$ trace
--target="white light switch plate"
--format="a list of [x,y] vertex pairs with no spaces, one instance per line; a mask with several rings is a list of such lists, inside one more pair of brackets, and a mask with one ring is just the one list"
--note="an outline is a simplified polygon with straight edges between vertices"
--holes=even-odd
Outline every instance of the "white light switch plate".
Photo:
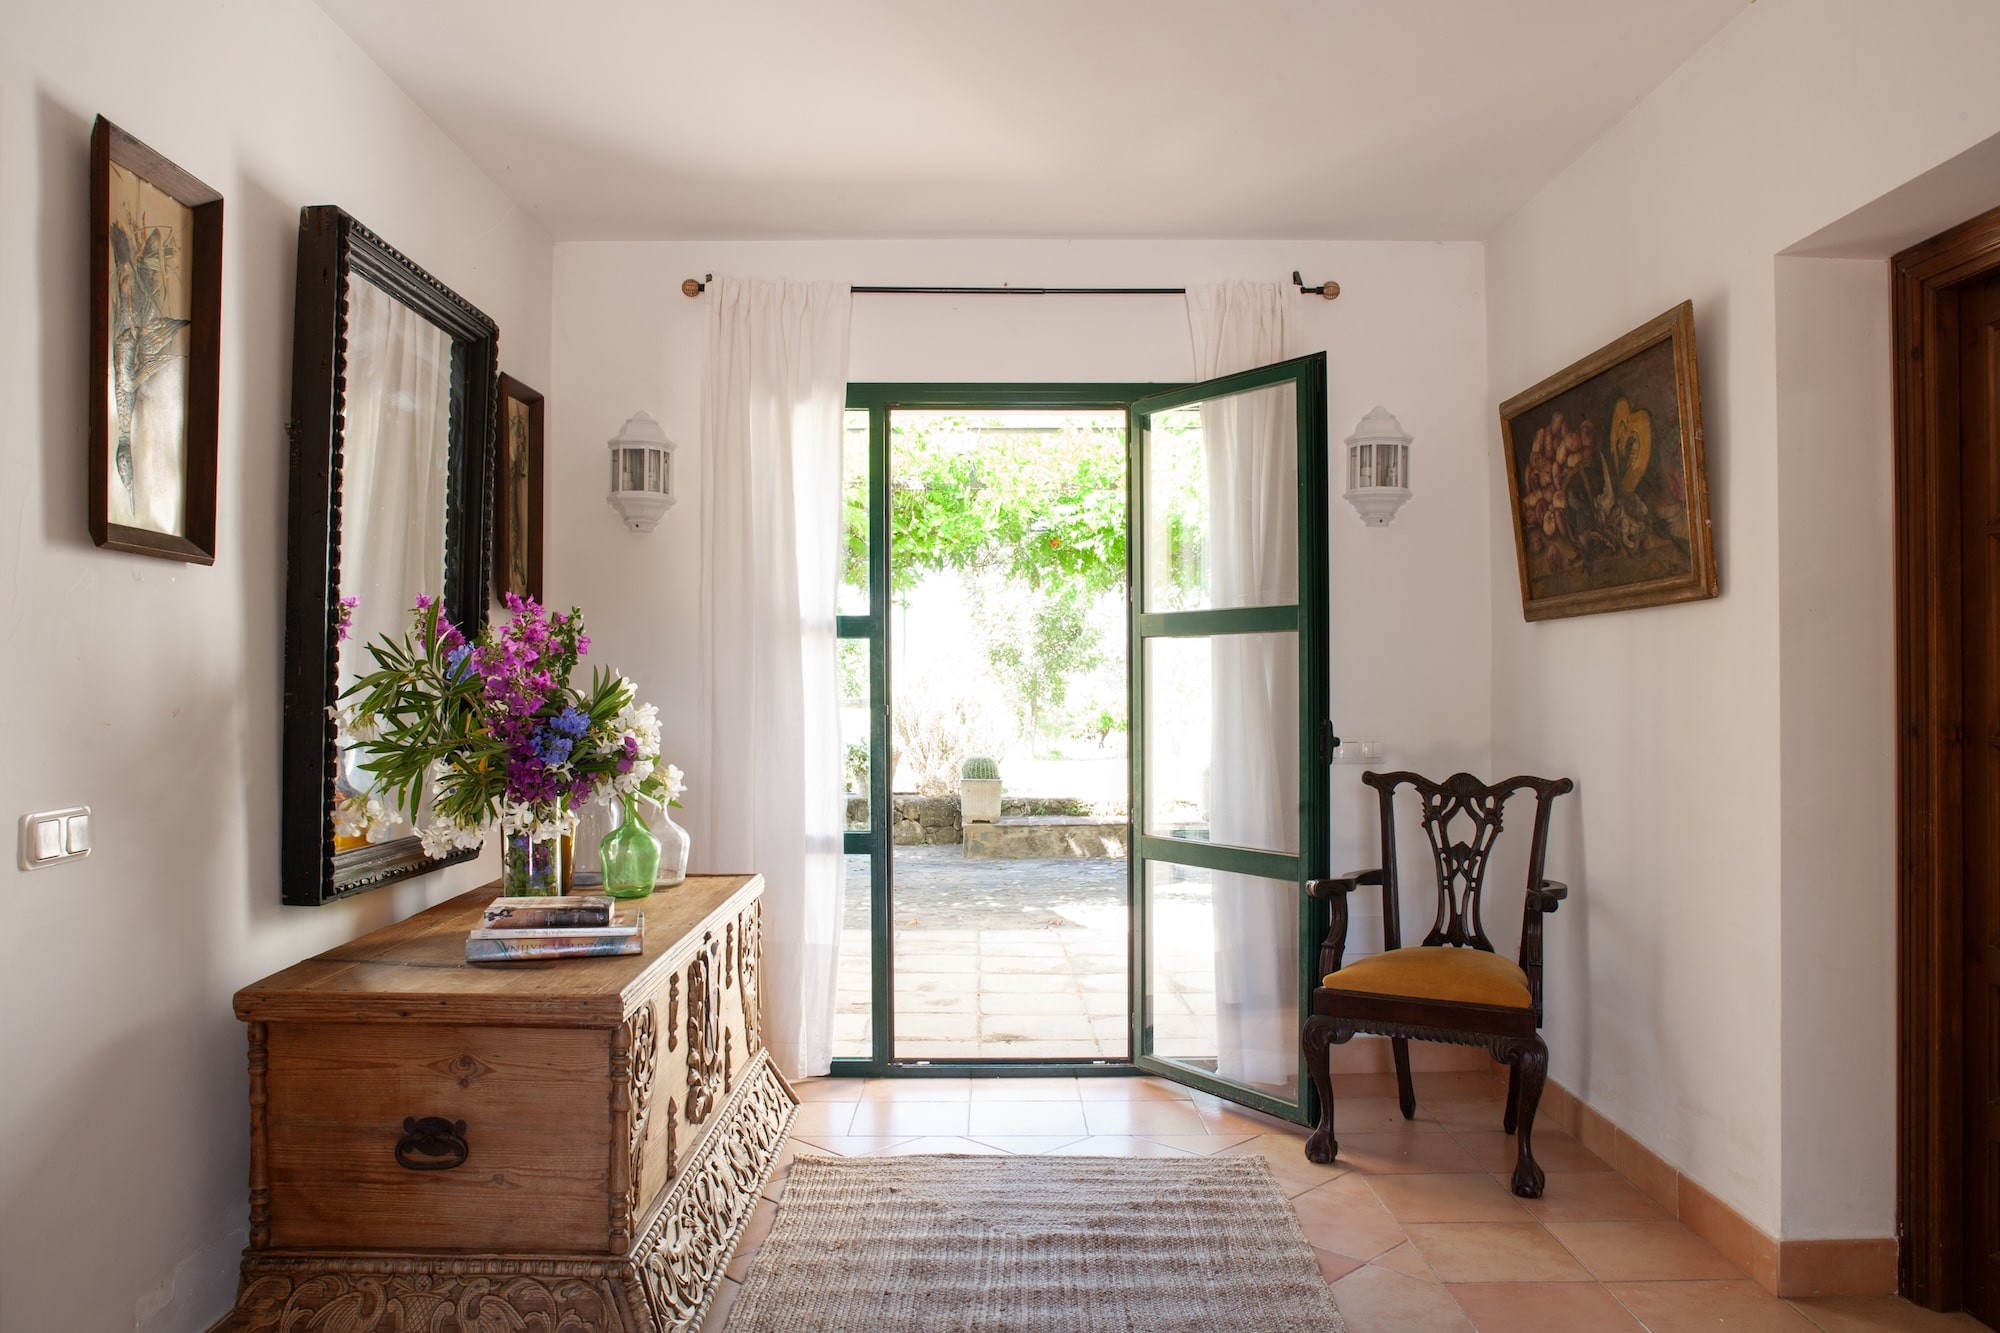
[[25,815],[20,820],[19,860],[22,870],[35,870],[88,856],[91,849],[91,811],[87,805]]
[[1369,764],[1382,762],[1386,754],[1386,742],[1379,740],[1346,740],[1333,751],[1333,761],[1338,764]]

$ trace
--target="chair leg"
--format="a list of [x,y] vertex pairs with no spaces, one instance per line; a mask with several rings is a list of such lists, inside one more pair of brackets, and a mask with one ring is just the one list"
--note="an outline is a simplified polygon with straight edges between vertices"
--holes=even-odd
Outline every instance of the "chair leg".
[[1520,1068],[1517,1062],[1509,1065],[1508,1087],[1503,1122],[1504,1131],[1509,1134],[1516,1132],[1519,1116],[1520,1090]]
[[1512,1053],[1513,1074],[1509,1080],[1519,1079],[1518,1105],[1517,1159],[1511,1182],[1512,1193],[1524,1198],[1541,1198],[1545,1181],[1544,1171],[1534,1160],[1531,1143],[1533,1126],[1547,1072],[1547,1050],[1543,1039],[1536,1035],[1516,1045]]
[[1400,1109],[1405,1120],[1414,1119],[1416,1104],[1410,1065],[1408,1038],[1392,1037],[1391,1041],[1393,1060],[1397,1078]]
[[1320,1118],[1317,1126],[1306,1142],[1305,1153],[1309,1160],[1318,1164],[1330,1164],[1337,1157],[1338,1145],[1334,1133],[1334,1099],[1329,1066],[1330,1047],[1334,1044],[1335,1027],[1332,1021],[1321,1015],[1315,1014],[1308,1018],[1302,1028],[1301,1047],[1320,1102]]

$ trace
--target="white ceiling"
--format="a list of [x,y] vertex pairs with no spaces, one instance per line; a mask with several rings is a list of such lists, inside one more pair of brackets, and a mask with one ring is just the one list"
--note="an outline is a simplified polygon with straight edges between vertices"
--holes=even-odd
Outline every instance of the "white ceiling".
[[586,0],[320,0],[322,7],[556,238],[985,237],[1481,238],[1749,3],[1743,0]]

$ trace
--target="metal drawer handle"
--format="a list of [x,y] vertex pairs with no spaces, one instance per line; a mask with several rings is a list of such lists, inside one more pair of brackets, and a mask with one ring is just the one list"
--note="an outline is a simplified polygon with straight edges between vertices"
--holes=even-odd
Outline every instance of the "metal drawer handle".
[[413,1171],[436,1171],[456,1168],[467,1160],[469,1149],[465,1138],[466,1122],[448,1120],[438,1117],[407,1117],[403,1123],[404,1134],[395,1148],[395,1158],[400,1166]]

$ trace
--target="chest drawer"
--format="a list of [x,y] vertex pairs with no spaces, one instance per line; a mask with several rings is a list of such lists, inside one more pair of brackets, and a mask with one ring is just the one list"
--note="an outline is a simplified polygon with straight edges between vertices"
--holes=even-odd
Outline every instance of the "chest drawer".
[[[272,1246],[282,1248],[349,1247],[475,1251],[558,1248],[602,1252],[610,1245],[613,1119],[610,1033],[600,1029],[286,1022],[268,1024],[265,1126]],[[462,1145],[450,1136],[408,1132],[407,1123],[432,1118],[454,1127],[463,1121]]]

